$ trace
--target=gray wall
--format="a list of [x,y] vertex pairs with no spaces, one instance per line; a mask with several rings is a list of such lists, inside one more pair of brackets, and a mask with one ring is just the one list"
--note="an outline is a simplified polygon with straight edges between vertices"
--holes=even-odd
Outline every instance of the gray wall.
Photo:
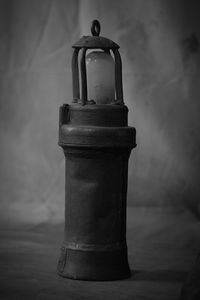
[[129,108],[129,124],[137,128],[137,148],[133,151],[130,159],[128,205],[154,205],[158,206],[181,205],[191,208],[197,213],[200,193],[199,182],[200,162],[199,145],[200,147],[199,121],[200,103],[199,99],[200,89],[200,55],[199,48],[200,32],[199,1],[179,0],[170,1],[162,0],[100,0],[87,0],[83,1],[67,0],[33,0],[0,0],[0,134],[1,148],[0,193],[1,209],[0,216],[2,220],[41,221],[62,219],[64,214],[64,155],[57,145],[58,129],[58,108],[63,103],[69,103],[72,97],[71,84],[71,46],[82,34],[90,34],[90,22],[97,17],[102,25],[102,34],[120,44],[123,63],[123,76],[125,100]]

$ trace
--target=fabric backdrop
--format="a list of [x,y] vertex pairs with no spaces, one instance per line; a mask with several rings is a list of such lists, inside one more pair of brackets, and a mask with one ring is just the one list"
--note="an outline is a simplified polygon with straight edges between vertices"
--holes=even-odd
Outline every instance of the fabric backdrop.
[[82,36],[90,34],[90,22],[97,17],[101,23],[101,34],[117,42],[120,46],[123,65],[123,77],[125,101],[129,108],[129,124],[137,129],[137,148],[133,150],[130,160],[129,175],[128,205],[185,206],[197,213],[200,193],[199,175],[200,171],[200,136],[199,132],[200,90],[200,57],[199,46],[200,32],[199,1],[179,0],[170,1],[162,0],[100,0],[79,0],[0,0],[0,139],[1,143],[0,152],[0,201],[1,207],[0,214],[1,220],[31,221],[36,222],[62,219],[64,215],[64,155],[57,145],[58,135],[58,111],[61,104],[70,102],[72,98],[71,66],[72,44]]

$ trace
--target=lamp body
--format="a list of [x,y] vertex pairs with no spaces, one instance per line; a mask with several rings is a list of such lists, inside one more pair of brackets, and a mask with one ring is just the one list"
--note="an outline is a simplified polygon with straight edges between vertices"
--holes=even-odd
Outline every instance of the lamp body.
[[135,128],[127,126],[127,120],[128,108],[124,105],[76,105],[63,105],[60,109],[59,144],[63,149],[65,157],[66,163],[65,204],[65,231],[58,268],[59,275],[73,279],[90,280],[111,280],[129,277],[130,273],[127,256],[126,233],[126,208],[128,165],[128,161],[131,150],[135,145]]

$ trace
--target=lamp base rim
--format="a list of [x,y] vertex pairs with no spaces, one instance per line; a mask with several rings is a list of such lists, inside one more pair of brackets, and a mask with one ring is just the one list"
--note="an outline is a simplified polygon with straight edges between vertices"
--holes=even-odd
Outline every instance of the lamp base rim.
[[57,270],[59,275],[63,277],[76,280],[97,281],[110,281],[123,279],[130,278],[131,274],[128,262],[127,253],[127,246],[122,249],[113,251],[89,251],[75,250],[69,249],[63,246],[61,249],[61,254]]

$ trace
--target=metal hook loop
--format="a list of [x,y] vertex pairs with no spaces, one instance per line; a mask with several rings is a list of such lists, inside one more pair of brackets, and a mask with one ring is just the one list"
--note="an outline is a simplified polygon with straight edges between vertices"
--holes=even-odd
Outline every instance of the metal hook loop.
[[99,21],[97,20],[93,20],[92,24],[91,25],[91,32],[93,36],[99,36],[101,27]]

